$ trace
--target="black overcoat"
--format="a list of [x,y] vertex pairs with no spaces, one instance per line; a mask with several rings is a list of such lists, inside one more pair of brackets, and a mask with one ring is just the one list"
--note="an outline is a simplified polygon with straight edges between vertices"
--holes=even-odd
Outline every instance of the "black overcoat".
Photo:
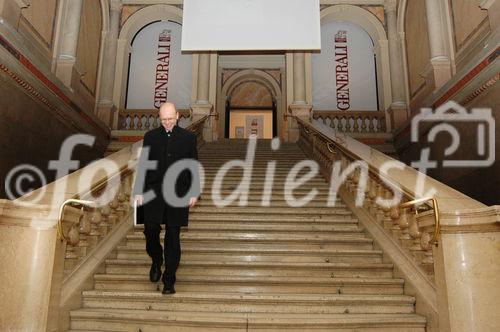
[[[183,163],[189,160],[198,160],[196,135],[182,128],[175,126],[168,138],[164,126],[149,131],[144,135],[143,145],[134,188],[134,194],[144,194],[150,192],[154,193],[155,198],[145,203],[142,207],[138,209],[138,219],[148,223],[166,224],[169,226],[188,226],[189,201],[189,197],[186,196],[183,206],[179,207],[170,206],[164,198],[162,187],[166,172],[173,164],[179,161]],[[193,197],[199,196],[199,177],[198,172],[192,172],[186,169],[179,174],[175,183],[170,182],[166,182],[165,186],[174,186],[178,197],[184,197],[193,184],[196,193]],[[153,161],[157,162],[157,168],[145,170],[145,161]],[[142,188],[140,188],[141,176],[144,179]]]

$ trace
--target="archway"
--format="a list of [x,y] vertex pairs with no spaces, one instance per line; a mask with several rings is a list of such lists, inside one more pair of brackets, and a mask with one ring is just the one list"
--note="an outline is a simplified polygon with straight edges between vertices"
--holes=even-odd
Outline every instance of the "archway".
[[277,136],[277,107],[275,97],[272,90],[267,86],[261,82],[256,80],[244,80],[236,84],[228,91],[228,95],[226,100],[224,138],[248,138],[250,134],[248,130],[252,129],[254,134],[259,138],[263,138],[270,139]]
[[127,87],[127,77],[128,73],[129,57],[132,50],[131,46],[131,42],[135,35],[145,26],[153,22],[163,20],[167,20],[182,24],[182,10],[174,6],[159,4],[145,7],[132,14],[125,22],[122,28],[118,39],[116,64],[115,79],[113,98],[114,103],[119,108],[123,108],[125,104],[125,99]]
[[218,98],[219,128],[219,137],[230,137],[228,130],[231,118],[230,115],[231,110],[236,108],[250,110],[252,109],[252,105],[241,105],[231,104],[231,96],[240,88],[246,84],[254,84],[261,87],[261,91],[267,91],[269,97],[267,100],[272,102],[265,107],[272,113],[272,129],[271,127],[272,137],[283,137],[283,125],[281,121],[284,113],[283,108],[285,104],[283,99],[284,95],[280,86],[275,78],[264,70],[254,69],[244,69],[237,72],[227,79],[222,85]]

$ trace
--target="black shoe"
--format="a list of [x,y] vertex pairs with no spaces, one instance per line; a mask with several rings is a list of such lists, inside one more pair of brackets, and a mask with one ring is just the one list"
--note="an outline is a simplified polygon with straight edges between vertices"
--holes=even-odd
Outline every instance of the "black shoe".
[[176,292],[174,286],[174,285],[167,286],[169,285],[164,285],[162,292],[162,294],[175,294]]
[[162,273],[161,269],[162,263],[163,262],[153,262],[151,266],[150,273],[150,281],[153,282],[157,282],[160,280]]

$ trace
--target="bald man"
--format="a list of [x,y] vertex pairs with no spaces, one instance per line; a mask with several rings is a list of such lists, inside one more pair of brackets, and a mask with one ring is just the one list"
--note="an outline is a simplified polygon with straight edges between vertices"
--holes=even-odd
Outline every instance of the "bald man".
[[[147,132],[144,137],[143,146],[134,189],[135,199],[142,208],[146,241],[146,250],[152,261],[150,272],[150,282],[158,282],[162,274],[161,267],[165,259],[165,269],[162,279],[164,285],[162,294],[175,294],[176,273],[180,260],[181,251],[180,238],[180,227],[188,225],[188,218],[189,208],[196,204],[199,194],[199,180],[197,171],[187,169],[188,164],[197,158],[197,144],[195,135],[177,125],[179,115],[174,104],[167,102],[160,107],[159,114],[162,126]],[[162,224],[166,225],[163,249],[159,238]],[[182,171],[178,172],[168,172],[171,166],[179,161]],[[147,160],[157,162],[157,167],[153,169],[146,169],[144,164]],[[154,198],[148,201],[144,201],[148,192],[154,194]],[[175,179],[168,178],[164,181],[166,173],[177,175]],[[172,196],[174,192],[179,200],[173,203]]]

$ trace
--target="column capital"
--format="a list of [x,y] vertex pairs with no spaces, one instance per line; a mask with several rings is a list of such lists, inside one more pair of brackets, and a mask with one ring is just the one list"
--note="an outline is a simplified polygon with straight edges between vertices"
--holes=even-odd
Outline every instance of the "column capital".
[[396,12],[397,8],[397,1],[395,0],[386,0],[384,3],[384,8],[386,12]]
[[121,0],[110,0],[110,9],[111,11],[120,12],[122,9],[123,5]]

